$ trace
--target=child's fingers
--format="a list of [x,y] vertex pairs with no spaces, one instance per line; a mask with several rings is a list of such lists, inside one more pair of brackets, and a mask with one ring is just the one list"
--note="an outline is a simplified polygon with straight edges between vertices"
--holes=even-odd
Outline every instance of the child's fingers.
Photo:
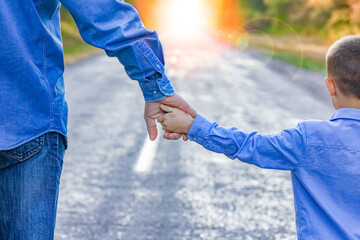
[[162,110],[168,113],[170,113],[174,111],[176,109],[169,106],[162,104],[160,106]]
[[163,138],[164,138],[168,140],[177,140],[182,137],[182,134],[177,133],[173,133],[165,131],[164,136],[163,134]]

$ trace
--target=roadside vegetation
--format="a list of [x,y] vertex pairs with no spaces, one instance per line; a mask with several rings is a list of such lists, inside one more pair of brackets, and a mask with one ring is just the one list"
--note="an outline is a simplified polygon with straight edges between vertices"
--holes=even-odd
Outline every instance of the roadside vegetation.
[[[302,68],[318,71],[324,71],[325,67],[325,57],[326,51],[331,44],[338,39],[343,36],[354,34],[360,34],[360,1],[356,0],[299,0],[295,1],[291,0],[254,0],[250,1],[244,0],[236,0],[237,6],[238,25],[243,24],[252,19],[260,18],[266,16],[279,20],[257,22],[262,25],[257,27],[255,22],[248,28],[260,29],[270,35],[277,44],[274,57],[297,65],[300,52],[303,52]],[[302,48],[297,42],[298,37],[302,43]],[[227,23],[219,22],[225,26]],[[293,43],[291,48],[291,37]],[[285,24],[292,27],[286,27]],[[259,43],[261,46],[261,39]]]
[[[295,1],[291,0],[254,0],[250,1],[244,0],[237,0],[239,12],[244,11],[245,16],[248,18],[253,18],[261,16],[269,16],[280,19],[291,25],[298,33],[304,36],[316,36],[326,41],[334,41],[345,35],[356,34],[360,34],[360,1],[356,0],[299,0]],[[276,34],[286,34],[288,30],[283,28],[278,23],[274,22],[268,26],[269,32]]]

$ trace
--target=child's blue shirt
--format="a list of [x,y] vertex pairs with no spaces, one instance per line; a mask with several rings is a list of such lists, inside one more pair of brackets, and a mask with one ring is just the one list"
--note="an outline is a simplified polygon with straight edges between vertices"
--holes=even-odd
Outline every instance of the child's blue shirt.
[[209,150],[224,154],[232,159],[237,158],[244,162],[256,165],[263,168],[286,170],[291,171],[295,204],[298,239],[324,239],[328,240],[337,239],[360,239],[360,110],[345,108],[336,111],[329,121],[308,121],[300,123],[296,128],[285,130],[278,134],[260,134],[256,132],[244,133],[235,128],[223,128],[199,115],[196,118],[189,132],[189,139],[202,145]]

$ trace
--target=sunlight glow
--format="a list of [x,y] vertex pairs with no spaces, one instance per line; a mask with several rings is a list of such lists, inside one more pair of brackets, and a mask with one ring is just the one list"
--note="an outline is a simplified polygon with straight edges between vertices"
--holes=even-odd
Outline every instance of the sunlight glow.
[[211,21],[208,19],[212,19],[208,4],[205,0],[165,0],[162,4],[162,8],[165,13],[160,21],[160,28],[168,31],[172,30],[177,33],[178,36],[186,36],[191,35],[201,30],[205,30],[211,26]]

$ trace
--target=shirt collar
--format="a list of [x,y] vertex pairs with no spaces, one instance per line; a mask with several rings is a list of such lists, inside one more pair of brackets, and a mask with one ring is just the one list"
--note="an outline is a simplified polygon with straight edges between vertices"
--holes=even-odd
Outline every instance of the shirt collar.
[[343,119],[347,119],[360,120],[360,109],[348,108],[340,108],[333,114],[330,120]]

